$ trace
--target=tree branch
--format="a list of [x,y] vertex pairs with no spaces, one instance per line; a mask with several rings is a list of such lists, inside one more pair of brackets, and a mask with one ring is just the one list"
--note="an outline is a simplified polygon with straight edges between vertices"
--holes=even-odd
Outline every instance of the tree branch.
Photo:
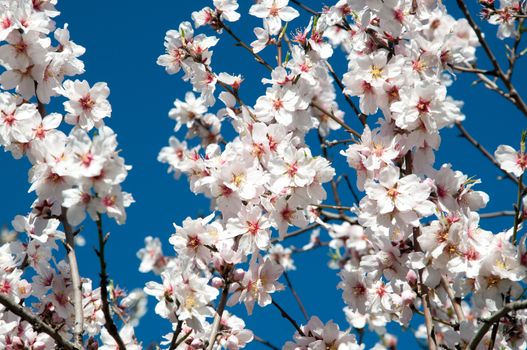
[[126,350],[126,347],[118,331],[111,314],[108,298],[108,275],[106,270],[105,251],[105,245],[108,237],[104,237],[102,226],[102,219],[100,213],[96,222],[97,226],[99,243],[99,250],[96,250],[99,260],[101,272],[100,273],[100,283],[101,293],[102,309],[105,320],[105,327],[109,333],[116,342],[120,350]]
[[300,2],[301,1],[295,0],[291,0],[292,4],[293,3],[307,12],[313,15],[318,16],[320,15],[320,13],[314,10]]
[[57,330],[56,330],[46,323],[39,319],[39,317],[32,313],[28,311],[22,306],[18,304],[13,301],[7,296],[3,294],[0,294],[0,304],[4,305],[6,309],[13,313],[32,325],[33,329],[37,332],[47,333],[55,342],[58,347],[68,350],[77,350],[81,349],[77,345],[72,343],[60,335]]
[[311,102],[311,106],[318,110],[325,115],[340,125],[349,133],[360,139],[362,135],[356,131],[348,125],[343,121],[334,115],[335,114],[326,110],[315,102]]
[[245,49],[255,58],[257,62],[261,64],[265,67],[270,71],[272,71],[273,67],[264,60],[259,54],[255,53],[251,47],[244,42],[233,32],[231,28],[221,21],[219,21],[219,26],[225,30],[239,45]]
[[331,65],[326,60],[326,65],[330,73],[336,82],[340,89],[345,99],[359,119],[363,126],[367,125],[366,124],[366,120],[367,116],[361,112],[360,111],[355,105],[351,98],[348,94],[344,92],[345,87],[341,80],[335,72]]
[[274,300],[272,300],[272,304],[280,311],[282,317],[288,320],[294,327],[301,336],[305,336],[304,332],[302,330],[296,321]]
[[283,240],[297,236],[304,233],[312,230],[320,226],[320,224],[319,223],[315,223],[309,225],[305,227],[287,234],[282,238],[275,238],[271,240],[271,244],[277,243]]
[[213,323],[208,345],[206,350],[212,350],[219,330],[220,325],[223,312],[224,311],[228,296],[230,283],[226,282],[222,292],[221,296],[216,312]]
[[[171,342],[169,348],[169,350],[173,350],[177,348],[178,341],[177,340],[178,337],[182,330],[183,322],[183,321],[178,319],[177,326],[176,324],[176,329],[174,330]],[[177,319],[177,314],[176,317]]]
[[497,212],[484,213],[480,214],[480,218],[493,218],[505,216],[514,216],[516,212],[512,211],[499,211]]
[[81,348],[83,343],[84,322],[82,298],[82,287],[76,255],[75,248],[75,233],[67,219],[67,209],[62,207],[62,212],[59,218],[63,226],[65,232],[66,238],[65,244],[72,282],[73,294],[73,302],[75,323],[74,324],[74,336],[76,344]]
[[527,308],[527,299],[522,301],[517,301],[506,304],[503,308],[494,313],[491,317],[486,320],[485,319],[483,324],[469,344],[467,349],[471,350],[475,350],[480,342],[491,327],[494,323],[498,322],[501,318],[505,316],[510,312],[519,310]]
[[444,287],[451,302],[458,321],[458,323],[464,322],[465,318],[462,308],[460,304],[460,300],[455,296],[454,292],[450,286],[449,282],[445,276],[442,276],[441,283],[442,281],[443,287]]
[[264,345],[273,350],[280,350],[280,348],[274,345],[268,341],[263,339],[260,337],[256,335],[254,335],[254,339],[255,341],[260,343]]
[[521,221],[522,215],[521,216],[522,210],[521,211],[522,201],[522,197],[524,188],[523,183],[523,173],[519,178],[517,194],[517,201],[515,206],[515,210],[514,223],[513,229],[512,244],[516,245],[517,236],[519,225]]
[[518,179],[511,174],[501,169],[499,162],[495,159],[493,155],[474,138],[463,126],[460,122],[456,122],[456,126],[463,136],[487,158],[497,167],[502,171],[505,176],[517,184],[518,184]]
[[476,24],[463,0],[457,0],[458,5],[468,22],[474,31],[479,41],[487,56],[491,62],[497,75],[509,91],[509,94],[512,99],[513,104],[527,117],[527,106],[521,97],[518,93],[511,80],[510,77],[513,74],[505,74],[503,71],[490,47],[484,37],[484,35],[478,25]]
[[292,283],[286,271],[284,270],[283,274],[285,278],[286,282],[287,285],[294,297],[306,321],[309,319],[308,313],[307,312],[300,298],[292,284]]

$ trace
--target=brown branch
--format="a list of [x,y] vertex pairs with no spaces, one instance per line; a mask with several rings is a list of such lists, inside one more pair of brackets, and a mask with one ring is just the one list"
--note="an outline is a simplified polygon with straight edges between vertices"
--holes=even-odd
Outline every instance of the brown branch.
[[520,19],[518,22],[518,29],[515,36],[515,40],[512,49],[510,50],[510,54],[508,57],[509,67],[505,75],[506,75],[507,79],[511,79],[517,59],[520,57],[521,53],[517,53],[523,34],[523,32],[522,27],[525,19]]
[[[422,270],[420,270],[418,275],[419,277],[419,286],[421,301],[423,308],[423,312],[425,320],[428,348],[430,350],[437,350],[437,345],[434,333],[433,318],[431,313],[431,309],[429,295],[429,289],[423,282],[422,274]],[[414,230],[414,246],[416,251],[421,251],[419,244],[417,239],[419,235],[419,227]]]
[[315,223],[309,225],[305,227],[287,234],[282,238],[275,238],[271,240],[271,244],[277,243],[283,240],[297,236],[321,226],[319,223]]
[[230,283],[226,282],[222,292],[220,300],[216,310],[213,323],[208,345],[206,350],[212,350],[216,340],[218,333],[220,325],[223,312],[225,308],[229,292]]
[[505,176],[517,184],[518,184],[518,179],[511,174],[501,169],[499,162],[495,159],[493,155],[474,138],[463,126],[460,122],[456,122],[456,125],[461,134],[488,159],[497,167],[502,171]]
[[264,345],[273,350],[280,350],[280,348],[274,345],[268,341],[256,335],[254,335],[254,339],[255,341],[260,343]]
[[75,249],[75,233],[67,219],[67,209],[62,207],[62,212],[59,218],[63,226],[65,232],[66,238],[65,244],[72,282],[73,294],[74,320],[74,337],[76,344],[81,348],[83,343],[84,322],[82,298],[82,285],[80,277],[78,264]]
[[357,224],[358,220],[349,216],[343,214],[339,214],[323,210],[319,213],[321,214],[321,218],[328,220],[338,220],[347,222],[351,224]]
[[[341,202],[338,190],[337,184],[334,178],[332,178],[330,182],[334,200],[338,207],[342,206],[341,205]],[[325,139],[323,135],[321,133],[319,128],[318,133],[318,137],[323,157],[329,161],[332,161],[329,157],[329,153],[327,149],[324,145],[325,145]],[[340,208],[338,209],[339,213],[339,214],[343,214],[344,210]]]
[[306,322],[309,318],[308,314],[298,294],[293,286],[291,281],[286,271],[284,270],[283,274],[285,278],[286,282],[287,285],[294,297],[300,309],[306,320]]
[[265,67],[270,71],[272,71],[273,67],[264,60],[259,54],[255,53],[251,47],[244,42],[233,32],[231,28],[221,21],[219,21],[219,27],[225,30],[239,45],[245,49],[255,58],[257,62],[261,64]]
[[499,211],[497,212],[483,213],[479,215],[481,219],[488,218],[493,218],[505,216],[514,216],[516,212],[512,211]]
[[494,313],[491,317],[486,320],[485,319],[483,324],[476,334],[467,347],[467,349],[471,350],[475,350],[480,342],[491,327],[494,323],[499,322],[500,319],[505,316],[510,312],[525,309],[527,308],[527,300],[522,301],[517,301],[506,304],[503,308]]
[[319,204],[315,204],[317,205],[312,205],[321,208],[329,209],[333,209],[349,211],[353,209],[352,207],[339,205],[320,204]]
[[[172,339],[169,348],[169,350],[173,350],[177,348],[178,341],[177,340],[178,337],[182,330],[183,322],[183,321],[178,319],[177,323],[176,328],[173,333]],[[177,314],[176,317],[177,319]]]
[[331,141],[326,141],[324,145],[325,147],[329,147],[330,148],[340,144],[356,143],[357,141],[357,139],[353,138],[351,139],[347,139]]
[[288,320],[294,327],[301,336],[305,336],[304,332],[302,330],[296,321],[274,300],[272,300],[272,304],[280,311],[282,317]]
[[522,198],[524,188],[523,183],[523,173],[519,178],[517,196],[517,201],[515,207],[514,225],[513,228],[512,242],[515,246],[516,243],[519,226],[520,223],[522,218],[521,214]]
[[293,3],[302,9],[311,14],[317,16],[318,16],[322,13],[316,11],[312,9],[306,5],[297,0],[291,0],[292,4]]
[[[423,270],[418,270],[419,284],[419,293],[421,300],[425,321],[426,330],[428,347],[429,350],[437,350],[437,342],[435,337],[429,294],[429,290],[427,286],[423,283],[423,279],[422,274]],[[410,151],[405,154],[405,163],[404,174],[411,174],[413,171],[413,159],[412,152]],[[422,250],[419,244],[418,238],[420,234],[419,226],[413,229],[413,236],[414,252],[421,252]]]
[[336,122],[340,125],[349,133],[350,133],[360,139],[362,135],[356,131],[348,125],[343,121],[334,115],[335,114],[326,110],[315,102],[311,102],[311,106],[318,110],[325,115]]
[[465,318],[460,302],[460,300],[455,296],[454,292],[450,286],[449,282],[445,276],[442,276],[441,283],[442,281],[443,286],[446,291],[449,298],[451,302],[458,321],[458,323],[464,322]]
[[336,82],[340,89],[345,99],[359,119],[363,126],[367,125],[366,124],[366,120],[367,116],[358,109],[348,94],[344,92],[345,88],[345,87],[342,81],[335,72],[331,65],[326,60],[326,65],[329,71],[333,78]]
[[475,67],[466,67],[453,65],[449,64],[450,67],[454,70],[461,72],[473,73],[478,74],[482,74],[487,75],[496,76],[496,74],[495,70],[487,70],[479,69]]
[[499,327],[499,319],[494,325],[491,334],[491,339],[488,346],[488,350],[493,350],[497,335]]
[[348,175],[346,174],[344,174],[342,175],[347,185],[347,186],[351,193],[357,205],[358,204],[360,203],[360,199],[359,199],[357,194],[353,188],[353,187],[350,180]]
[[95,251],[99,258],[100,268],[101,269],[100,276],[101,299],[102,303],[102,309],[105,320],[104,326],[115,341],[119,348],[119,350],[126,350],[126,347],[122,339],[111,315],[108,297],[108,276],[106,268],[105,253],[105,246],[108,237],[104,237],[102,226],[102,219],[100,213],[96,222],[97,226],[99,245],[99,249]]
[[458,5],[465,17],[477,36],[478,40],[492,64],[497,75],[508,90],[508,94],[511,98],[511,102],[527,117],[527,106],[517,91],[511,80],[509,75],[504,73],[495,56],[484,37],[483,33],[472,17],[464,1],[465,0],[457,0]]
[[66,339],[61,336],[57,330],[53,328],[49,325],[41,320],[34,314],[25,309],[24,307],[18,304],[13,301],[7,296],[3,294],[0,294],[0,303],[8,310],[21,318],[32,325],[33,329],[37,332],[41,332],[47,334],[55,341],[56,345],[63,349],[70,350],[77,350],[81,349],[77,345],[72,343]]

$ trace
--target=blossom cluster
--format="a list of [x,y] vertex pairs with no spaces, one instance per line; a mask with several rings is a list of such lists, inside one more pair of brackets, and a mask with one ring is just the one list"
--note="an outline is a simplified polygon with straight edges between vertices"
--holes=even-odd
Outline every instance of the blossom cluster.
[[[81,242],[78,227],[88,214],[93,221],[100,221],[101,215],[106,214],[121,224],[127,219],[125,210],[133,201],[132,196],[120,188],[131,168],[118,153],[116,133],[103,122],[112,112],[108,98],[110,91],[106,83],[101,82],[91,85],[86,81],[68,79],[84,73],[84,64],[80,58],[86,50],[71,40],[67,24],[58,28],[54,18],[60,14],[55,7],[57,0],[27,1],[6,0],[0,2],[0,64],[2,71],[0,78],[0,145],[17,159],[26,158],[31,166],[28,177],[30,183],[29,192],[34,192],[37,196],[28,215],[18,215],[11,223],[17,234],[10,237],[1,247],[0,294],[9,298],[13,302],[24,306],[51,326],[65,339],[72,339],[77,324],[84,324],[83,331],[95,345],[94,337],[99,335],[105,322],[102,306],[101,288],[94,288],[91,279],[80,278],[74,259],[74,245]],[[54,349],[58,346],[52,337],[2,306],[0,310],[0,347],[7,349],[23,348],[40,349]],[[125,317],[127,306],[133,304],[137,296],[127,296],[117,288],[112,291],[112,299]],[[63,97],[64,113],[46,111],[53,97]],[[129,349],[138,348],[129,328]],[[102,329],[103,349],[110,344]],[[68,256],[57,253],[64,244]]]
[[[159,300],[155,311],[172,322],[174,330],[182,319],[192,330],[186,344],[194,349],[211,344],[217,330],[206,320],[223,312],[223,299],[230,295],[227,306],[242,301],[250,315],[256,303],[262,307],[272,303],[272,293],[285,288],[279,281],[283,271],[295,269],[292,253],[324,246],[317,231],[303,248],[285,248],[276,242],[288,237],[289,227],[320,226],[330,234],[331,267],[339,270],[347,319],[355,330],[373,329],[382,339],[378,349],[393,341],[385,328],[392,320],[406,327],[422,308],[444,322],[434,322],[432,330],[421,325],[415,336],[434,336],[438,346],[449,348],[466,346],[477,333],[481,319],[499,310],[508,302],[521,297],[526,271],[523,243],[516,242],[517,228],[495,234],[480,227],[478,210],[485,207],[490,197],[476,187],[481,182],[452,168],[450,164],[435,165],[435,154],[441,143],[440,130],[463,122],[462,103],[447,95],[455,76],[454,71],[475,65],[478,37],[467,19],[457,20],[448,14],[445,7],[433,1],[369,1],[341,0],[312,17],[306,28],[289,35],[286,30],[300,13],[285,0],[262,0],[251,6],[248,14],[263,20],[262,26],[254,29],[255,39],[248,46],[235,35],[229,25],[240,18],[236,1],[213,1],[214,6],[192,13],[194,23],[184,22],[165,36],[166,51],[157,61],[171,75],[183,70],[183,79],[193,86],[184,101],[177,99],[168,116],[176,121],[175,132],[185,125],[188,131],[182,141],[173,135],[158,157],[178,179],[182,174],[188,178],[192,192],[210,197],[213,214],[203,219],[186,219],[169,240],[177,255],[168,258],[160,250],[160,241],[149,237],[141,254],[141,270],[160,273],[163,283],[151,282],[145,290]],[[327,199],[325,184],[332,182],[335,173],[326,156],[313,156],[313,148],[306,144],[306,136],[315,128],[324,149],[330,144],[325,137],[342,128],[352,136],[349,147],[341,152],[357,176],[356,187],[366,195],[351,210],[352,216],[322,210]],[[194,31],[205,25],[219,34],[228,33],[271,73],[262,79],[265,90],[252,105],[244,103],[242,76],[213,70],[213,49],[221,39]],[[360,348],[352,334],[339,332],[337,325],[312,318],[283,349],[327,347]],[[495,156],[505,171],[519,177],[527,166],[523,149],[519,152],[501,145]],[[345,96],[356,98],[359,103],[354,109],[365,130],[359,134],[345,123],[334,84],[339,84]],[[520,311],[503,329],[515,329],[514,338],[500,333],[493,340],[502,347],[517,348],[524,344],[523,328],[525,313]],[[515,28],[496,18],[509,10],[521,15],[521,7],[501,1],[505,9],[495,9],[493,2],[482,2],[495,24],[500,22],[499,37],[511,36]],[[328,61],[338,49],[345,51],[348,68],[341,82]],[[270,65],[258,53],[277,48],[277,65]],[[223,122],[230,122],[237,134],[228,140],[221,132]],[[199,282],[199,296],[186,291]],[[286,59],[282,55],[282,44],[287,44]],[[328,224],[328,218],[338,219],[341,223]],[[216,313],[210,306],[218,298]],[[222,105],[212,112],[218,98]],[[200,142],[192,147],[194,137]]]
[[[386,331],[392,321],[407,329],[415,319],[425,319],[414,332],[430,349],[485,348],[522,349],[527,347],[527,302],[523,301],[527,275],[527,250],[521,224],[527,213],[523,176],[527,166],[524,131],[518,148],[501,144],[493,155],[471,140],[519,188],[513,226],[502,233],[482,229],[478,211],[486,206],[490,196],[477,188],[481,181],[446,164],[435,164],[443,128],[461,127],[463,104],[447,94],[458,72],[471,72],[527,114],[527,107],[510,81],[514,64],[526,52],[519,49],[526,9],[520,0],[480,0],[482,19],[498,26],[497,37],[517,40],[508,51],[509,70],[504,73],[462,0],[457,1],[466,18],[454,19],[440,0],[339,0],[317,12],[295,0],[256,0],[246,11],[256,24],[246,44],[230,26],[242,18],[242,6],[235,0],[216,0],[165,34],[165,51],[156,62],[170,74],[179,74],[192,88],[168,111],[176,133],[157,156],[177,179],[184,174],[193,193],[210,199],[210,214],[177,222],[168,241],[172,254],[165,254],[160,239],[148,236],[138,254],[140,272],[155,274],[157,280],[129,293],[108,281],[104,251],[108,238],[102,226],[103,214],[123,225],[133,197],[121,188],[131,168],[120,155],[116,134],[107,124],[112,113],[109,85],[72,78],[84,74],[83,47],[71,41],[68,25],[57,26],[57,0],[0,0],[0,145],[16,159],[29,160],[29,192],[37,194],[28,214],[15,216],[10,229],[2,229],[0,239],[0,349],[142,349],[134,330],[145,311],[145,293],[156,299],[155,311],[171,328],[159,345],[167,349],[202,350],[239,350],[255,340],[276,348],[247,329],[245,321],[228,308],[243,303],[248,315],[272,304],[295,329],[281,349],[365,349],[362,336],[367,329],[379,335],[375,350],[396,348],[397,339]],[[307,313],[287,274],[302,267],[293,259],[295,253],[329,247],[329,267],[337,271],[348,328]],[[250,102],[242,73],[217,71],[213,54],[222,36],[230,36],[266,74],[261,77],[261,89]],[[100,285],[80,276],[75,251],[84,241],[80,233],[88,218],[95,223],[99,243]],[[278,292],[290,289],[306,319],[299,325],[277,301]],[[476,49],[481,44],[495,69],[489,71],[476,68]],[[300,248],[286,244],[291,238],[312,231],[309,242]],[[341,52],[347,63],[342,76],[330,63]],[[293,27],[303,11],[309,14],[302,28]],[[352,197],[338,192],[341,181],[347,182]],[[344,168],[355,171],[354,180],[335,170]],[[55,101],[62,101],[63,111],[51,111]],[[333,160],[331,151],[343,147]]]

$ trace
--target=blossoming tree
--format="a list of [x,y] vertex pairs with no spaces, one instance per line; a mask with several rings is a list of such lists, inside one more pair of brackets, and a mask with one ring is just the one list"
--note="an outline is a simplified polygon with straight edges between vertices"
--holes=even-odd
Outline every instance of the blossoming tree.
[[[462,103],[449,97],[448,88],[459,74],[468,74],[527,117],[527,107],[513,80],[514,69],[527,51],[521,43],[527,11],[524,0],[480,0],[477,8],[468,1],[400,0],[342,0],[315,10],[296,0],[256,0],[242,20],[237,0],[213,0],[210,6],[195,12],[165,36],[165,51],[156,62],[170,74],[179,74],[192,87],[168,114],[186,134],[181,139],[173,135],[158,157],[177,178],[184,174],[193,192],[211,199],[211,215],[184,219],[167,242],[174,252],[165,255],[159,238],[145,237],[145,247],[139,251],[139,271],[156,275],[143,289],[155,302],[155,313],[173,330],[158,342],[161,349],[240,349],[255,341],[274,349],[364,349],[363,336],[368,330],[379,337],[374,349],[396,349],[398,339],[385,329],[392,322],[405,329],[416,322],[415,337],[430,349],[527,349],[527,250],[521,224],[527,214],[523,173],[527,167],[526,134],[517,129],[517,144],[499,146],[493,155],[463,127]],[[29,160],[29,190],[37,195],[28,213],[12,220],[13,233],[0,245],[0,349],[142,349],[144,344],[133,334],[145,294],[116,289],[106,273],[105,246],[111,241],[103,226],[104,215],[123,225],[133,197],[121,188],[130,168],[119,154],[116,134],[107,124],[112,112],[107,84],[72,78],[84,73],[83,47],[71,41],[67,26],[56,27],[56,0],[0,0],[0,144],[16,158]],[[440,148],[442,128],[454,127],[518,188],[514,210],[479,215],[490,197],[477,189],[478,181],[445,164],[436,164],[434,153]],[[332,249],[331,267],[337,270],[341,280],[334,290],[343,297],[348,327],[308,314],[287,273],[295,268],[293,254],[315,249]],[[215,71],[211,49],[219,49],[220,36],[231,36],[250,60],[266,69],[258,99],[247,101],[242,75]],[[281,345],[258,337],[246,327],[242,317],[250,317],[254,309],[274,306],[291,325],[291,340]],[[100,280],[94,281],[80,276],[76,252],[82,224],[91,219],[97,228]],[[272,295],[291,291],[306,320],[295,320]],[[510,230],[492,233],[479,226],[481,217],[510,216]],[[504,41],[504,48],[491,48],[478,24],[476,10],[483,20],[498,26],[496,37]],[[230,25],[241,20],[259,21],[251,41],[243,41]],[[300,249],[288,245],[289,238],[311,234],[308,243]],[[329,62],[340,55],[348,62],[342,77]],[[241,302],[248,312],[236,316],[229,308]],[[335,170],[344,166],[355,170],[352,179]],[[464,17],[457,19],[447,13],[456,4]],[[486,58],[478,64],[476,53]]]

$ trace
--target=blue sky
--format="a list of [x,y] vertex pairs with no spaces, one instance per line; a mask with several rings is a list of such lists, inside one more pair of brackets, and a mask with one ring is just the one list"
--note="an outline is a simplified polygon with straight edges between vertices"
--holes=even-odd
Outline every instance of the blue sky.
[[[154,0],[147,2],[130,2],[95,0],[88,2],[61,1],[57,7],[62,13],[58,20],[59,24],[69,22],[72,40],[88,49],[83,58],[87,72],[81,78],[91,82],[105,81],[110,85],[113,114],[107,123],[117,132],[123,157],[134,167],[123,187],[134,195],[136,202],[128,211],[129,218],[125,226],[117,226],[106,219],[104,228],[112,233],[107,251],[110,276],[129,291],[156,277],[137,272],[139,262],[135,255],[146,235],[160,236],[167,253],[171,251],[167,239],[173,232],[172,222],[180,223],[185,217],[210,213],[206,198],[194,196],[190,191],[185,178],[176,181],[166,173],[166,166],[157,162],[157,155],[172,133],[174,122],[166,116],[175,98],[182,99],[189,86],[180,80],[180,75],[170,76],[154,62],[163,51],[163,38],[167,29],[175,29],[181,21],[190,20],[191,12],[210,5],[211,1],[199,0],[192,1]],[[471,88],[472,76],[460,76],[449,91],[453,98],[465,100],[466,128],[492,152],[502,143],[517,147],[522,129],[526,128],[526,121],[516,109],[497,95],[478,86]],[[321,249],[295,257],[298,270],[289,274],[310,315],[318,315],[324,322],[333,319],[343,328],[347,327],[342,311],[341,291],[334,290],[338,280],[335,271],[327,268],[327,251]],[[437,155],[436,166],[447,162],[470,176],[480,177],[484,183],[478,187],[491,195],[491,203],[482,211],[511,210],[517,191],[508,180],[496,180],[500,173],[453,129],[443,131],[443,144]],[[34,198],[34,194],[26,194],[28,162],[13,160],[8,153],[0,153],[0,184],[4,194],[0,204],[0,223],[9,223],[16,214],[25,214]],[[213,66],[217,72],[241,73],[246,78],[242,92],[245,100],[253,102],[264,90],[259,81],[267,72],[255,62],[227,36],[222,36],[213,56]],[[278,345],[291,338],[295,330],[287,323],[272,306],[262,309],[256,308],[253,316],[248,318],[243,308],[233,308],[256,334]],[[150,298],[149,309],[136,333],[146,346],[171,330],[168,322],[157,317],[153,312],[154,300]],[[92,225],[86,225],[83,233],[88,244],[79,251],[81,274],[97,280],[98,264],[92,248],[96,243],[96,233]],[[253,40],[252,28],[261,21],[246,14],[251,1],[241,1],[242,20],[231,26],[247,43]],[[275,295],[277,299],[300,323],[302,316],[288,291]],[[482,227],[498,231],[512,224],[511,218],[485,221]],[[332,153],[337,169],[353,175],[335,149]],[[398,333],[405,348],[415,346],[411,333]],[[341,103],[347,119],[358,130],[360,126],[345,103]],[[495,28],[484,26],[488,31],[489,42],[497,48],[500,44],[494,37]],[[525,70],[519,69],[516,75],[520,92],[527,88],[520,78],[525,76]],[[301,18],[289,26],[289,31],[308,23],[304,13]],[[341,76],[345,69],[344,61],[335,58],[334,67]],[[344,204],[353,205],[351,196],[342,197]],[[306,1],[308,5],[319,9],[319,1]],[[485,59],[479,61],[482,67],[491,67]],[[457,8],[450,6],[452,15],[459,16]],[[300,245],[308,237],[292,242]],[[260,344],[254,343],[252,348],[262,348]],[[200,29],[210,34],[210,29]]]

